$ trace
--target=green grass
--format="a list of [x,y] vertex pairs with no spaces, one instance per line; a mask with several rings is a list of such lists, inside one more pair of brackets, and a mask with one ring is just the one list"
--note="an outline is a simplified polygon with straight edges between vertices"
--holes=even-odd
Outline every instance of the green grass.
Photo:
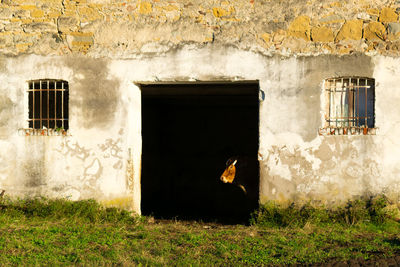
[[4,200],[0,207],[0,265],[109,265],[114,264],[133,265],[259,265],[304,263],[317,263],[361,258],[366,259],[386,257],[400,254],[400,224],[387,216],[382,209],[388,204],[382,199],[349,202],[346,206],[331,210],[312,207],[308,205],[302,207],[290,206],[282,209],[270,202],[253,215],[251,226],[179,221],[155,221],[151,218],[143,217],[131,217],[127,212],[116,209],[105,209],[93,200],[73,202],[62,200],[33,199],[16,201]]

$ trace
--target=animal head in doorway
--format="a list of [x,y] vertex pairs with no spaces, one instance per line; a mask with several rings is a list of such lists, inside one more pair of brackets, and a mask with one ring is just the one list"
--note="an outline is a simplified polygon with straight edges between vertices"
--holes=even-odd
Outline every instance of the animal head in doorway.
[[226,168],[220,178],[221,181],[225,183],[233,183],[236,173],[236,168],[235,166],[237,162],[236,158],[235,160],[229,159],[226,164],[227,167]]
[[226,167],[223,173],[220,178],[220,180],[224,183],[228,183],[233,184],[237,186],[246,194],[247,194],[247,191],[244,185],[242,185],[239,181],[235,180],[236,176],[237,176],[236,165],[238,163],[238,159],[236,158],[230,158],[226,163]]

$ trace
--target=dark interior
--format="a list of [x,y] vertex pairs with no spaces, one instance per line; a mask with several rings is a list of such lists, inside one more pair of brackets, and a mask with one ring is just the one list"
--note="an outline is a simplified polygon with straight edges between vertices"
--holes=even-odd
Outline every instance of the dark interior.
[[141,85],[142,97],[142,138],[141,209],[143,214],[165,219],[185,219],[228,223],[247,222],[250,214],[258,206],[258,184],[259,178],[258,163],[252,167],[254,174],[247,178],[257,183],[257,194],[256,198],[250,198],[237,186],[221,182],[220,177],[224,170],[226,161],[233,156],[244,156],[256,159],[258,150],[259,103],[258,98],[259,85],[256,81],[252,83],[227,83],[159,84]]

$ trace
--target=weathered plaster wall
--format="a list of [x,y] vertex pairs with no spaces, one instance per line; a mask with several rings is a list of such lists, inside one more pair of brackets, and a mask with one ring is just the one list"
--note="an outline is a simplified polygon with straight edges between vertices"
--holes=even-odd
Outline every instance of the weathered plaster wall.
[[[256,53],[233,49],[192,49],[188,48],[177,51],[169,55],[140,60],[114,62],[112,68],[124,72],[121,76],[129,76],[131,68],[136,70],[131,76],[133,80],[148,80],[150,76],[153,81],[194,80],[259,80],[261,89],[265,92],[266,98],[260,104],[261,202],[273,199],[283,202],[294,201],[315,201],[321,203],[332,204],[362,195],[384,192],[397,201],[400,182],[397,173],[397,161],[396,154],[400,147],[392,142],[396,135],[397,114],[395,106],[385,105],[387,100],[394,105],[400,96],[396,89],[396,83],[399,79],[394,66],[398,63],[397,59],[378,56],[370,57],[360,54],[340,57],[330,56],[301,57],[297,58],[266,57]],[[342,75],[371,77],[376,79],[376,124],[379,129],[377,135],[361,136],[320,136],[317,129],[324,124],[323,113],[324,109],[322,83],[323,79]],[[392,114],[389,120],[382,120],[383,114]],[[388,89],[394,93],[387,94]],[[167,69],[162,66],[172,66]]]
[[[265,201],[272,198],[281,202],[296,201],[314,201],[328,204],[337,203],[353,197],[367,194],[376,194],[387,190],[394,198],[398,197],[397,192],[388,188],[399,186],[399,181],[396,175],[391,174],[385,177],[381,177],[381,171],[385,169],[385,164],[382,160],[380,146],[391,145],[384,143],[385,138],[381,133],[375,136],[319,136],[315,129],[323,125],[325,106],[322,87],[322,80],[329,77],[352,76],[375,77],[376,62],[385,61],[385,58],[375,57],[371,58],[363,55],[353,55],[341,57],[327,56],[281,59],[268,78],[267,99],[262,104],[260,129],[261,135],[260,153],[263,157],[261,168],[262,177],[269,177],[262,180],[261,201]],[[381,123],[392,125],[391,121],[381,122],[378,109],[385,108],[383,102],[376,102],[376,115],[377,127],[381,127]],[[382,85],[377,78],[376,99],[380,98],[382,94]]]
[[[140,174],[128,170],[140,170],[140,161],[133,159],[130,151],[134,150],[133,140],[140,140],[140,132],[132,132],[131,126],[138,127],[134,120],[129,120],[133,111],[140,114],[140,105],[132,96],[132,84],[113,75],[109,68],[110,61],[65,57],[48,57],[24,56],[16,58],[2,58],[6,66],[0,76],[2,82],[0,110],[1,117],[0,134],[0,188],[5,190],[9,196],[42,195],[53,197],[67,197],[73,199],[95,198],[107,204],[136,210],[140,209],[133,201],[134,177]],[[27,96],[27,80],[45,78],[63,79],[69,82],[70,94],[69,109],[70,129],[67,136],[27,136],[22,129],[27,128],[28,101]]]
[[[299,0],[283,1],[167,1],[45,0],[3,0],[0,6],[0,188],[13,195],[38,194],[52,196],[66,196],[76,199],[93,197],[105,203],[140,211],[141,108],[140,103],[140,91],[134,81],[174,81],[259,80],[266,97],[260,104],[260,130],[261,202],[274,198],[280,202],[310,200],[332,203],[363,194],[385,192],[397,201],[400,184],[397,154],[400,148],[397,138],[400,130],[398,106],[400,95],[397,89],[399,83],[400,1]],[[318,136],[318,129],[323,123],[324,98],[321,86],[324,78],[342,76],[366,76],[376,79],[376,124],[379,129],[375,136]],[[26,136],[18,129],[27,128],[27,80],[45,78],[64,79],[70,83],[70,130],[68,136]]]
[[[0,128],[0,187],[15,195],[36,194],[55,196],[68,196],[74,199],[95,197],[107,204],[127,207],[139,212],[140,202],[141,113],[139,88],[135,85],[135,81],[172,81],[260,80],[260,89],[265,92],[265,100],[260,102],[260,142],[261,202],[273,199],[280,202],[297,201],[312,201],[331,204],[360,195],[384,192],[397,201],[400,185],[397,153],[400,148],[400,143],[396,141],[399,134],[397,104],[400,99],[400,93],[396,88],[400,81],[398,66],[400,59],[382,56],[371,57],[360,54],[338,57],[325,55],[309,57],[291,57],[267,56],[244,50],[216,46],[212,48],[187,47],[166,54],[142,59],[116,60],[72,58],[68,56],[56,57],[29,56],[4,59],[5,71],[0,75],[2,96],[7,100],[2,100],[0,113],[4,120]],[[368,76],[376,79],[376,124],[379,129],[376,135],[346,136],[320,136],[317,129],[323,125],[324,100],[322,86],[323,79],[340,75]],[[25,91],[27,87],[26,80],[45,77],[64,79],[70,82],[70,136],[25,136],[17,130],[26,127],[27,103]]]

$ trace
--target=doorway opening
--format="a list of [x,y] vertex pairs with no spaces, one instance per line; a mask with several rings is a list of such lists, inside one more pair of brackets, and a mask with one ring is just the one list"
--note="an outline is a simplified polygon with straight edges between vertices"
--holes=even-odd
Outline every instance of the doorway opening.
[[[259,167],[257,157],[259,141],[259,83],[255,82],[152,84],[141,84],[142,100],[142,159],[141,182],[141,208],[142,214],[164,219],[184,219],[230,223],[247,222],[252,211],[258,207]],[[253,162],[240,171],[241,178],[250,181],[256,188],[255,196],[249,196],[237,185],[221,182],[220,177],[225,169],[227,160],[234,156],[244,157]]]

